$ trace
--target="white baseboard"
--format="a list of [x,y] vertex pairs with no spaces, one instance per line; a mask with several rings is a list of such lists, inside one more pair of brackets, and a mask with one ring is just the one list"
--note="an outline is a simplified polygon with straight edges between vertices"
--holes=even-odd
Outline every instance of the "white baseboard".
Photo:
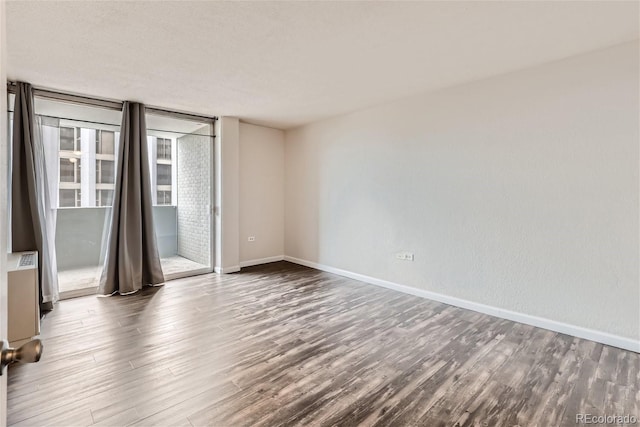
[[194,270],[187,271],[174,273],[170,273],[165,275],[165,281],[174,280],[205,274],[213,272],[210,268],[202,268]]
[[214,272],[220,274],[228,274],[238,272],[240,271],[240,267],[238,264],[237,266],[223,267],[217,267],[217,265],[214,269]]
[[240,262],[240,264],[239,264],[241,268],[246,267],[275,262],[284,260],[284,255],[278,255],[280,256],[276,256],[264,258],[249,260]]
[[636,340],[561,322],[491,306],[433,292],[412,287],[344,270],[289,256],[285,256],[283,260],[346,277],[374,285],[379,286],[450,305],[513,321],[565,334],[640,353],[640,340]]

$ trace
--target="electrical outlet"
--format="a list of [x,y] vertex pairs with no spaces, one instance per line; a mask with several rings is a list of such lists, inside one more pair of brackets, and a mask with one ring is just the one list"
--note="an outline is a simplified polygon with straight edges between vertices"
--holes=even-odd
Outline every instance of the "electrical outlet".
[[255,240],[255,236],[249,236],[248,239],[249,242],[254,242]]
[[395,254],[395,258],[399,260],[409,261],[413,261],[414,259],[414,254],[409,252],[399,252]]

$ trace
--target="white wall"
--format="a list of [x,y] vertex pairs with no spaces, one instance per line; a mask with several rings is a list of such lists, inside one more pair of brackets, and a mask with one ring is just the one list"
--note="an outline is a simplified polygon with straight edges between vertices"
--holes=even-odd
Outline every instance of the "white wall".
[[[634,341],[640,338],[638,147],[639,125],[638,42],[627,44],[330,119],[286,132],[285,252],[288,256],[460,299],[611,334]],[[393,253],[404,250],[416,253],[414,262],[396,260]]]
[[[249,265],[262,260],[282,259],[284,252],[284,131],[245,123],[240,123],[240,246],[240,257],[241,265]],[[247,241],[250,236],[256,237],[254,242]]]
[[219,273],[232,273],[240,270],[239,249],[239,119],[232,117],[222,117],[216,122],[215,131],[215,201],[215,271]]

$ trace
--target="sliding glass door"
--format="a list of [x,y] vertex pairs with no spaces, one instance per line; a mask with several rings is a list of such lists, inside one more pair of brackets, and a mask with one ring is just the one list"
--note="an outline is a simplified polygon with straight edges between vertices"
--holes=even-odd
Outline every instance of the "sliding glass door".
[[212,243],[213,239],[212,202],[213,128],[212,124],[166,116],[147,114],[148,140],[155,227],[163,271],[167,279],[212,271]]
[[44,148],[49,184],[55,187],[51,193],[54,199],[53,205],[57,206],[55,226],[55,241],[60,297],[70,297],[94,292],[98,285],[103,266],[113,196],[115,176],[116,152],[121,116],[120,111],[62,102],[35,97],[35,110]]
[[[121,115],[121,111],[37,97],[35,101],[36,120],[44,147],[47,172],[54,207],[55,240],[60,296],[64,298],[94,293],[98,286],[105,257],[113,200]],[[167,280],[212,271],[213,253],[213,229],[212,212],[213,188],[213,123],[188,120],[168,115],[146,114],[148,133],[147,139],[151,177],[154,224],[163,271]],[[9,105],[11,111],[14,97],[10,96]]]

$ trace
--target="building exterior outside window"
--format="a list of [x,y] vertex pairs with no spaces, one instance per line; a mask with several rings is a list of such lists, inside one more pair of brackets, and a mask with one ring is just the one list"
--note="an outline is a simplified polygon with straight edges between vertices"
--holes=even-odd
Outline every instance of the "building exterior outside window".
[[81,205],[82,175],[81,129],[73,127],[60,127],[59,150],[59,207],[75,207]]
[[157,205],[171,205],[172,199],[172,195],[171,191],[157,191]]
[[167,138],[157,138],[156,144],[157,148],[157,159],[167,160],[171,160],[172,156],[171,157],[172,145],[172,140]]
[[[80,127],[59,126],[59,141],[44,141],[45,144],[57,143],[59,150],[59,207],[98,207],[111,206],[113,202],[116,160],[115,154],[119,133],[113,131]],[[151,181],[155,205],[171,205],[173,188],[172,153],[176,142],[170,138],[148,137],[149,153],[153,174]]]
[[156,205],[172,205],[172,188],[173,184],[172,165],[172,151],[174,142],[170,138],[151,137],[155,138],[156,158],[156,175],[155,179],[156,199]]
[[103,130],[96,130],[96,153],[100,155],[109,155],[113,156],[115,153],[115,132]]

